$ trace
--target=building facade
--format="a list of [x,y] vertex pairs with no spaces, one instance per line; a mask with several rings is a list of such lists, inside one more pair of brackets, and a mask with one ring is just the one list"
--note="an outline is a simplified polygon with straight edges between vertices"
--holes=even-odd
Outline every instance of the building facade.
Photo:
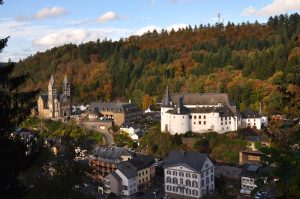
[[243,194],[250,195],[252,190],[254,190],[257,186],[255,181],[259,171],[259,166],[254,164],[245,164],[243,168],[241,174],[241,188],[240,193]]
[[[172,134],[183,134],[189,131],[196,133],[202,133],[210,131],[214,131],[220,134],[231,131],[235,131],[239,128],[243,127],[243,122],[245,123],[235,105],[230,104],[228,94],[224,93],[176,93],[170,94],[167,87],[165,95],[161,103],[161,132],[169,132]],[[263,120],[266,125],[267,123],[267,117],[255,117],[255,121],[249,122],[251,127],[255,125],[260,129]]]
[[210,193],[215,189],[214,172],[214,165],[207,155],[205,154],[189,152],[176,151],[172,151],[166,161],[164,168],[164,172],[165,180],[164,178],[165,186],[165,194],[172,197],[179,198],[184,197],[189,199],[194,198],[200,198]]
[[115,125],[121,126],[124,122],[130,122],[138,120],[142,118],[142,111],[135,105],[131,103],[124,103],[104,102],[92,102],[89,107],[90,111],[95,112],[95,111],[99,112],[102,116],[102,117],[98,119],[111,120],[113,120]]
[[66,75],[65,76],[63,82],[62,88],[63,92],[62,94],[58,94],[57,92],[57,88],[56,83],[52,75],[51,77],[48,86],[48,92],[49,93],[40,95],[37,102],[38,106],[38,113],[39,117],[46,118],[58,119],[67,120],[71,115],[71,87]]
[[95,179],[102,180],[104,176],[105,176],[111,172],[115,171],[117,169],[117,165],[121,163],[122,162],[129,160],[133,158],[133,154],[128,150],[122,147],[111,146],[107,146],[105,147],[98,147],[94,149],[93,153],[89,157],[89,164],[92,168],[93,170],[93,174]]

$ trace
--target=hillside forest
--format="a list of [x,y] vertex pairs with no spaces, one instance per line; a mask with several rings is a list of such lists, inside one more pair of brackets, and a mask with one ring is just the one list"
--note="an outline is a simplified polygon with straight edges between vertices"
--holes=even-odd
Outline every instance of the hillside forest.
[[300,15],[296,13],[288,15],[271,16],[265,24],[256,23],[244,23],[234,24],[230,22],[226,24],[202,25],[189,26],[177,31],[155,30],[139,36],[133,36],[115,41],[105,39],[83,43],[79,45],[68,44],[38,53],[18,62],[14,71],[17,76],[27,72],[29,76],[23,90],[35,90],[39,88],[45,92],[51,75],[53,73],[59,85],[63,79],[66,73],[72,84],[73,102],[79,104],[98,100],[105,101],[128,101],[129,99],[145,109],[150,105],[160,102],[167,84],[171,92],[223,92],[228,93],[231,99],[242,111],[249,107],[257,112],[261,101],[263,106],[263,112],[268,115],[277,114],[283,114],[289,117],[299,116],[300,110]]

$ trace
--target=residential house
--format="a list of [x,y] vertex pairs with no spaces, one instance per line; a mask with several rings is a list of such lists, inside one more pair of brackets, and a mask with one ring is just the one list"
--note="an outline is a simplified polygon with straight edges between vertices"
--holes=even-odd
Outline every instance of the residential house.
[[257,186],[255,180],[256,182],[256,177],[258,176],[259,168],[259,166],[254,164],[245,164],[241,172],[241,188],[240,193],[243,194],[250,195],[252,190],[256,188]]
[[132,165],[135,168],[137,172],[137,176],[138,190],[141,191],[142,191],[149,188],[151,185],[153,178],[154,180],[155,174],[155,161],[153,157],[152,156],[142,155],[137,155],[132,159],[127,162]]
[[128,133],[128,134],[131,138],[133,140],[137,140],[144,135],[144,131],[137,125],[133,123],[123,123],[120,128],[121,131]]
[[92,155],[89,156],[89,164],[93,169],[95,178],[100,180],[105,176],[111,172],[116,170],[117,169],[117,165],[123,162],[133,158],[133,153],[126,149],[127,148],[112,146],[106,146],[102,147],[97,147],[93,150]]
[[192,198],[200,198],[209,193],[215,189],[214,171],[215,167],[213,163],[210,159],[207,154],[198,153],[190,152],[176,151],[172,151],[168,157],[165,164],[164,168],[165,180],[164,178],[165,186],[165,192],[167,196],[176,197],[174,198],[184,197],[189,199]]

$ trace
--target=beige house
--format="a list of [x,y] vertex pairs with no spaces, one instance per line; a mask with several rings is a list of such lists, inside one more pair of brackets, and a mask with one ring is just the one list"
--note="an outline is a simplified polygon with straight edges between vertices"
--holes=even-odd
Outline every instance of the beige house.
[[56,83],[52,75],[48,85],[48,92],[49,93],[40,95],[37,101],[38,107],[38,113],[39,117],[46,118],[61,119],[66,120],[70,117],[71,113],[71,95],[70,84],[68,80],[66,74],[63,81],[63,93],[58,95],[57,90]]
[[120,126],[125,122],[130,122],[135,121],[141,119],[142,115],[142,111],[135,105],[131,103],[125,103],[105,102],[92,102],[90,105],[89,109],[92,113],[99,112],[101,116],[99,119],[106,120],[113,120],[115,126],[116,125]]

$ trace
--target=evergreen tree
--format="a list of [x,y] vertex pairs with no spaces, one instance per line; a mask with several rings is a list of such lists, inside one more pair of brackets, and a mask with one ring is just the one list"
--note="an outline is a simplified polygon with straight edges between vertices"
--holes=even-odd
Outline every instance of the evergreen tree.
[[[0,125],[0,160],[1,164],[0,173],[0,195],[4,198],[22,198],[22,188],[17,178],[19,172],[25,165],[25,147],[17,140],[13,140],[9,139],[9,135],[15,128],[30,112],[33,105],[33,98],[37,92],[21,92],[17,89],[24,81],[26,77],[25,75],[11,77],[11,74],[15,65],[12,63],[0,63],[0,108],[1,106],[0,115],[1,120]],[[0,54],[7,43],[9,37],[0,40]],[[0,4],[4,4],[2,0],[0,0]]]

